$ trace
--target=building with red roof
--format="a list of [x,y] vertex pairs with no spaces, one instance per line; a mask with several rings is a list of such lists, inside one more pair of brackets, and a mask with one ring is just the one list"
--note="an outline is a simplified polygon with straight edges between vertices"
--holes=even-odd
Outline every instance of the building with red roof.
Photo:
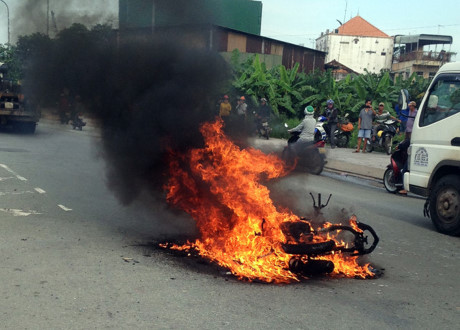
[[374,73],[378,73],[382,70],[391,70],[394,39],[358,15],[343,24],[333,31],[328,30],[316,39],[316,49],[327,53],[325,62],[330,63],[334,61],[343,65],[358,73],[364,73],[366,70]]

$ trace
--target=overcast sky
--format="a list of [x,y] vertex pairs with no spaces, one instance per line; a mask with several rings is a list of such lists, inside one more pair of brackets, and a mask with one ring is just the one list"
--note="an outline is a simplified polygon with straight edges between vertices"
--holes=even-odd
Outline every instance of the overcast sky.
[[315,40],[323,32],[337,28],[341,25],[337,20],[343,23],[358,14],[370,23],[390,36],[401,34],[436,34],[449,35],[453,37],[453,43],[450,51],[460,52],[460,21],[458,14],[460,7],[460,2],[456,0],[430,1],[424,0],[386,0],[382,1],[362,0],[291,0],[287,1],[273,0],[263,0],[262,35],[297,44],[302,43],[307,47],[314,48]]
[[[337,20],[344,22],[358,14],[367,21],[387,34],[391,36],[398,34],[436,34],[449,35],[453,37],[453,44],[450,51],[460,52],[460,22],[458,15],[460,4],[458,0],[429,1],[425,0],[388,0],[382,1],[360,0],[263,0],[262,35],[288,42],[314,48],[315,40],[323,32],[337,28],[340,24]],[[118,0],[49,0],[51,10],[55,11],[58,24],[64,9],[61,5],[69,3],[65,10],[71,8],[76,11],[75,16],[82,15],[97,11],[106,15],[118,15]],[[19,7],[28,2],[46,4],[47,0],[3,0],[8,4],[10,11],[10,20],[18,19]],[[8,42],[6,6],[0,2],[0,43]],[[10,22],[12,42],[15,42],[14,22]],[[46,32],[46,15],[42,15],[38,18],[43,20],[43,32]]]

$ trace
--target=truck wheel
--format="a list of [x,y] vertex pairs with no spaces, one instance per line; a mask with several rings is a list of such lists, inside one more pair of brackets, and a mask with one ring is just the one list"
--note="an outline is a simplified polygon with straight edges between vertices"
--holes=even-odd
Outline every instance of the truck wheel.
[[36,127],[36,123],[34,122],[24,122],[20,123],[17,123],[17,125],[16,127],[18,128],[19,132],[27,134],[31,134],[35,133]]
[[448,175],[443,177],[436,183],[429,196],[430,206],[430,215],[434,225],[439,232],[449,235],[455,236],[460,234],[460,176],[456,175]]
[[36,130],[36,123],[34,122],[30,123],[29,122],[27,129],[27,133],[32,134],[34,134]]

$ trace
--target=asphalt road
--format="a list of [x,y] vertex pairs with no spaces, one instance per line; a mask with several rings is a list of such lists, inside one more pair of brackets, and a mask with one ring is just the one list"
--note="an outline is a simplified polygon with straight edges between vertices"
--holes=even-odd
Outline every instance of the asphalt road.
[[105,164],[99,153],[99,137],[95,130],[73,131],[66,126],[41,124],[34,136],[0,132],[0,329],[87,329],[91,328],[138,329],[392,329],[438,329],[457,328],[460,321],[459,283],[458,274],[460,267],[460,238],[440,235],[421,213],[423,199],[388,194],[383,188],[364,181],[327,173],[318,177],[296,173],[270,184],[273,200],[303,215],[311,213],[312,205],[310,194],[333,195],[323,214],[326,219],[339,220],[354,212],[359,220],[372,226],[381,237],[380,246],[367,258],[374,266],[385,269],[382,277],[370,280],[318,278],[292,285],[276,285],[240,282],[216,268],[193,258],[178,257],[152,247],[152,242],[166,236],[194,233],[193,221],[181,215],[162,212],[163,206],[153,205],[147,208],[139,203],[123,207],[106,187],[104,174]]

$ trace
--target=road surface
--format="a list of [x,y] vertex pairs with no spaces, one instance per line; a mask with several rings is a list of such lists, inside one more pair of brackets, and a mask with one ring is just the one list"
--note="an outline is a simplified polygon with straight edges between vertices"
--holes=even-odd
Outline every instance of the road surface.
[[34,136],[0,132],[0,238],[1,264],[0,329],[78,329],[101,328],[128,329],[317,329],[408,329],[457,328],[460,321],[459,283],[460,257],[460,239],[439,234],[421,213],[423,199],[388,194],[381,186],[332,174],[313,176],[296,173],[270,184],[273,199],[303,215],[312,213],[312,202],[309,193],[327,195],[332,192],[331,204],[324,209],[324,218],[334,221],[355,213],[359,220],[372,226],[380,236],[381,242],[367,260],[385,272],[382,277],[370,280],[318,278],[292,285],[276,285],[241,282],[212,266],[194,259],[178,257],[152,247],[151,243],[161,238],[194,233],[193,222],[185,216],[163,212],[164,206],[152,204],[148,208],[139,203],[128,206],[120,205],[105,184],[105,162],[100,156],[98,133],[94,130],[74,131],[68,127],[42,123]]

